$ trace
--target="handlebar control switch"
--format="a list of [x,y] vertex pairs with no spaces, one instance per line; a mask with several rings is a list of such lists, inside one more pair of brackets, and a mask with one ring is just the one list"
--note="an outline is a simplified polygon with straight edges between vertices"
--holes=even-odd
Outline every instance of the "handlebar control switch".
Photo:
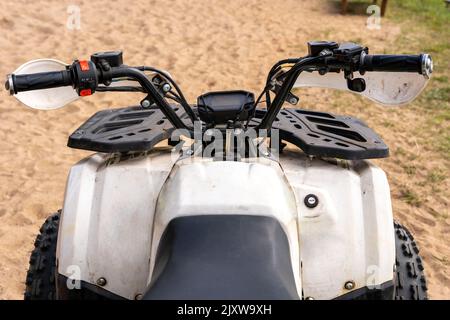
[[349,42],[350,43],[342,43],[334,52],[334,57],[338,65],[341,64],[343,70],[351,73],[356,71],[360,71],[360,66],[361,56],[368,54],[368,47],[363,47],[357,44]]
[[92,55],[90,59],[97,67],[101,74],[100,77],[101,81],[105,86],[109,86],[112,81],[112,72],[111,67],[118,67],[123,65],[123,56],[122,51],[108,51],[106,52],[99,52]]
[[357,44],[349,42],[345,43],[343,43],[334,51],[335,55],[341,56],[342,57],[351,58],[355,56],[359,56],[362,52],[368,53],[368,49],[361,46]]
[[97,87],[98,83],[98,77],[96,67],[92,61],[88,61],[84,60],[80,61],[76,60],[72,65],[71,69],[72,69],[74,80],[74,86],[79,96],[86,96],[90,95],[94,93]]
[[108,51],[106,52],[99,52],[92,55],[91,56],[90,60],[96,65],[100,64],[102,61],[106,61],[111,67],[118,67],[122,65],[123,65],[123,55],[122,51]]
[[334,42],[324,41],[311,41],[313,42],[308,42],[308,52],[309,56],[319,56],[322,51],[324,50],[328,50],[332,52],[339,47],[338,43]]

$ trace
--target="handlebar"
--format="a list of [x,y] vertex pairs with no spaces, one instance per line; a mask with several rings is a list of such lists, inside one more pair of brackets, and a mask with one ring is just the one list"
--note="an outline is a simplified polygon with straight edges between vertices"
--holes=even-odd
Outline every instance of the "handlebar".
[[71,86],[75,89],[80,96],[85,96],[94,93],[98,85],[99,79],[103,74],[96,66],[93,62],[83,60],[81,61],[75,60],[71,66],[66,67],[66,70],[35,73],[31,74],[11,74],[7,76],[5,87],[10,93],[11,95],[27,91],[46,89],[58,87]]
[[63,71],[45,72],[30,74],[13,75],[8,75],[7,80],[5,84],[6,89],[12,94],[16,94],[20,92],[52,88],[66,86],[72,86],[73,83],[69,69]]
[[409,72],[423,74],[425,77],[432,73],[432,62],[431,58],[428,54],[412,55],[377,55],[361,54],[360,70],[365,71],[373,71],[396,72]]
[[[334,42],[310,42],[309,47],[309,55],[303,58],[287,59],[281,61],[273,67],[269,74],[265,88],[260,97],[266,92],[268,111],[258,126],[259,129],[270,129],[273,122],[301,72],[306,71],[318,71],[322,74],[343,71],[346,79],[351,82],[353,71],[362,73],[374,71],[395,72],[411,72],[421,74],[428,78],[432,71],[433,65],[431,58],[428,54],[412,55],[368,55],[368,49],[352,43],[338,45]],[[25,91],[45,89],[66,86],[72,86],[80,96],[92,95],[100,85],[109,86],[114,79],[129,78],[137,80],[148,97],[142,101],[148,103],[147,98],[158,106],[175,128],[186,129],[192,131],[175,112],[144,72],[142,68],[123,65],[121,52],[111,52],[91,56],[91,61],[76,61],[65,70],[32,74],[8,75],[5,87],[12,95]],[[272,76],[276,78],[277,74],[286,63],[292,65],[288,71],[282,73],[279,88],[272,102],[270,104],[270,95]],[[197,118],[177,86],[174,85],[181,97],[181,104],[188,114],[193,123]]]
[[[358,72],[363,73],[367,71],[410,72],[421,74],[428,79],[433,70],[433,65],[431,57],[427,54],[415,55],[368,55],[368,48],[363,47],[353,43],[345,43],[340,45],[335,42],[320,41],[308,42],[309,54],[307,57],[298,59],[288,72],[281,72],[280,76],[283,80],[273,101],[269,101],[270,95],[266,97],[268,111],[258,126],[258,129],[270,129],[278,113],[289,94],[301,72],[306,71],[317,71],[323,75],[329,72],[339,72],[344,71],[344,76],[347,80],[347,84],[352,91],[361,92],[367,88],[364,79],[353,79],[353,73]],[[265,89],[261,93],[260,97],[271,88],[272,76],[277,77],[277,71],[281,71],[281,62],[276,64],[269,74]]]
[[148,95],[160,108],[163,113],[176,128],[187,129],[187,127],[163,97],[159,93],[152,83],[143,72],[135,68],[123,65],[111,67],[109,64],[106,68],[99,65],[95,65],[92,61],[76,61],[66,69],[68,70],[15,75],[15,74],[8,75],[6,80],[5,87],[12,95],[26,91],[45,89],[67,86],[72,86],[80,96],[85,96],[93,94],[98,87],[98,83],[110,84],[113,79],[120,78],[131,78],[137,80]]

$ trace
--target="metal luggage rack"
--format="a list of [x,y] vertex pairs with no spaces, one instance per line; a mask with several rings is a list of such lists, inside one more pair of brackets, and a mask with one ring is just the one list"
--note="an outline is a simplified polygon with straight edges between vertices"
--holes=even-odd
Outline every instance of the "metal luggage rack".
[[[378,135],[359,119],[346,116],[338,116],[333,114],[300,109],[282,109],[273,125],[274,129],[279,129],[280,140],[292,143],[301,149],[307,154],[322,157],[338,158],[351,160],[388,157],[389,153],[388,148]],[[68,147],[107,153],[137,151],[147,151],[153,148],[159,142],[169,138],[174,128],[159,109],[143,109],[138,106],[106,110],[97,112],[70,136],[68,142]],[[256,126],[264,116],[266,110],[257,108],[255,116],[249,123],[250,127]],[[184,109],[176,105],[171,106],[183,120],[189,121]]]
[[[107,153],[137,151],[146,151],[151,149],[159,142],[169,138],[174,128],[158,108],[154,108],[144,109],[139,106],[133,106],[124,108],[104,110],[96,113],[90,118],[73,133],[69,136],[68,147]],[[172,108],[183,120],[189,118],[181,106],[173,105]]]
[[[282,141],[290,142],[303,150],[306,154],[314,156],[347,159],[352,160],[378,158],[384,158],[389,156],[389,149],[380,137],[361,120],[353,117],[335,115],[330,113],[320,112],[302,109],[292,109],[291,108],[281,110],[273,124],[273,128],[279,129],[279,136]],[[257,109],[255,116],[250,122],[250,126],[256,126],[261,120],[266,113],[266,109]]]

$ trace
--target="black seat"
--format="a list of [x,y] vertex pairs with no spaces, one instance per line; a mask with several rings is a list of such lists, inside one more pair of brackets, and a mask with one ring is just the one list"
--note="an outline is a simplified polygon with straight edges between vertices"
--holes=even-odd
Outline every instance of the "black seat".
[[263,216],[237,215],[204,215],[198,216],[179,217],[171,221],[165,231],[160,242],[151,283],[143,298],[149,299],[299,299],[294,280],[288,240],[286,235],[278,221],[272,218]]

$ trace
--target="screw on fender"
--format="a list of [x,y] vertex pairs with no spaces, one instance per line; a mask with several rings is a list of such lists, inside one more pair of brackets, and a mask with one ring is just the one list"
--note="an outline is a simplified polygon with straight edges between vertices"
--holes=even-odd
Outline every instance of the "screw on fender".
[[313,194],[308,194],[304,199],[304,204],[309,208],[314,208],[318,205],[319,201],[317,196]]
[[349,290],[353,290],[355,287],[355,282],[351,280],[349,281],[347,281],[344,286],[345,289]]
[[105,286],[107,284],[107,280],[103,277],[100,277],[96,282],[98,286]]

